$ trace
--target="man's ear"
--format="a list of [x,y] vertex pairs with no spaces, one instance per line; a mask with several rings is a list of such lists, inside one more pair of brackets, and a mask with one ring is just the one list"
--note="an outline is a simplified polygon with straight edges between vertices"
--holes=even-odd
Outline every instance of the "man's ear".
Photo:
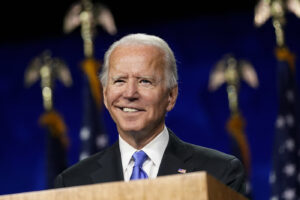
[[171,111],[175,105],[177,99],[178,93],[178,85],[176,85],[176,86],[169,90],[168,104],[167,108],[167,112]]
[[106,91],[107,89],[104,85],[103,90],[103,102],[106,108],[107,108],[107,100]]

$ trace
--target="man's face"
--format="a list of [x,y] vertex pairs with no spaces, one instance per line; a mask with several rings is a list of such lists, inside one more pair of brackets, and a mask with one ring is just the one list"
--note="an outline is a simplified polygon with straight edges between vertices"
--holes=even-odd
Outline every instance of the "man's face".
[[128,134],[137,133],[152,134],[154,135],[163,130],[165,114],[173,108],[177,97],[177,87],[171,89],[167,89],[164,71],[164,60],[162,51],[156,47],[141,45],[124,46],[119,46],[111,53],[107,84],[104,90],[104,103],[117,126],[119,134],[124,137]]

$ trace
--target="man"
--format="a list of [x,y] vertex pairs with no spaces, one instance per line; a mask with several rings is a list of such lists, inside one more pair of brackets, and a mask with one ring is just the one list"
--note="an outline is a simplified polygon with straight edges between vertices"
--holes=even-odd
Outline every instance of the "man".
[[232,156],[210,149],[186,143],[177,138],[173,132],[165,126],[165,116],[174,106],[178,95],[177,70],[175,59],[173,53],[165,41],[155,36],[143,34],[131,34],[114,43],[105,54],[104,65],[100,77],[103,87],[104,103],[116,125],[119,135],[119,140],[112,146],[80,162],[66,170],[56,178],[56,187],[63,187],[124,180],[128,181],[133,179],[148,178],[185,172],[206,171],[213,176],[239,192],[244,193],[244,173],[243,168],[239,160]]

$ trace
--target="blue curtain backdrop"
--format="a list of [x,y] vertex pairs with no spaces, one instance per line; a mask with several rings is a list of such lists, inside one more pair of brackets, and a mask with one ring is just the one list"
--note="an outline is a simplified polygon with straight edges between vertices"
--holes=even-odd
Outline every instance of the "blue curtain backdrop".
[[[196,19],[140,26],[121,28],[116,36],[112,37],[100,30],[95,43],[95,56],[101,60],[105,51],[112,42],[128,33],[141,32],[158,35],[166,40],[174,51],[177,59],[179,74],[179,96],[175,109],[168,114],[166,123],[179,137],[188,142],[217,149],[230,154],[230,143],[228,134],[224,128],[229,115],[227,96],[224,85],[215,92],[208,92],[208,86],[209,74],[216,62],[226,53],[232,53],[239,59],[247,59],[253,64],[258,74],[260,85],[258,89],[253,89],[242,82],[240,96],[240,107],[247,122],[246,131],[252,153],[252,172],[251,177],[254,199],[260,199],[264,200],[269,198],[270,190],[268,179],[271,166],[272,144],[274,136],[274,128],[277,111],[276,74],[276,60],[274,55],[275,39],[273,28],[270,22],[259,29],[253,27],[253,15],[247,15],[239,14],[220,17],[204,17]],[[72,144],[68,152],[70,165],[78,161],[80,146],[79,134],[82,115],[82,78],[79,64],[83,59],[82,41],[78,31],[73,34],[56,38],[47,38],[19,43],[4,43],[0,45],[0,149],[0,194],[6,194],[46,189],[45,167],[46,157],[46,132],[38,124],[38,118],[43,112],[41,92],[39,82],[26,90],[23,83],[24,72],[31,59],[38,55],[46,49],[52,50],[53,56],[63,58],[70,68],[74,82],[73,88],[66,88],[60,83],[56,81],[55,96],[55,107],[62,114],[68,127],[68,133]],[[300,56],[300,23],[294,16],[289,16],[286,30],[287,42],[290,49]],[[114,124],[105,110],[105,121],[111,144],[117,139],[117,132]]]

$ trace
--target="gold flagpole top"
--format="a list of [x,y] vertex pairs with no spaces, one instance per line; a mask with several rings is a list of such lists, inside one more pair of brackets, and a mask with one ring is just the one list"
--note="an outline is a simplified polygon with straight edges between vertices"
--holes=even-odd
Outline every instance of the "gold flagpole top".
[[263,25],[269,18],[272,18],[272,23],[275,30],[276,39],[276,43],[278,47],[284,47],[285,43],[284,26],[286,23],[285,15],[286,11],[289,11],[293,13],[298,17],[300,17],[300,2],[297,0],[260,0],[255,8],[255,13],[254,22],[255,26],[259,27]]
[[81,26],[81,34],[84,44],[84,54],[86,58],[93,58],[94,54],[94,45],[93,43],[96,32],[96,26],[101,25],[109,34],[114,35],[117,31],[115,24],[114,19],[111,13],[108,8],[103,5],[99,4],[94,4],[89,0],[81,0],[81,2],[72,5],[70,9],[67,13],[64,19],[64,26],[63,28],[65,33],[69,33],[73,31],[76,27]]
[[68,69],[66,64],[60,59],[51,57],[51,51],[45,51],[39,56],[38,56],[32,60],[25,72],[25,87],[29,87],[33,84],[39,79],[41,79],[41,85],[43,101],[44,108],[47,112],[53,109],[53,97],[54,83],[55,79],[61,80],[64,85],[68,87],[72,85],[72,80],[71,75]]
[[219,61],[217,63],[210,75],[209,84],[209,91],[213,91],[220,87],[222,84],[227,83],[227,90],[229,106],[232,115],[239,114],[239,109],[238,96],[240,85],[241,78],[247,83],[254,88],[258,87],[258,78],[253,66],[249,62],[245,60],[238,60],[234,57],[231,54],[226,55]]

